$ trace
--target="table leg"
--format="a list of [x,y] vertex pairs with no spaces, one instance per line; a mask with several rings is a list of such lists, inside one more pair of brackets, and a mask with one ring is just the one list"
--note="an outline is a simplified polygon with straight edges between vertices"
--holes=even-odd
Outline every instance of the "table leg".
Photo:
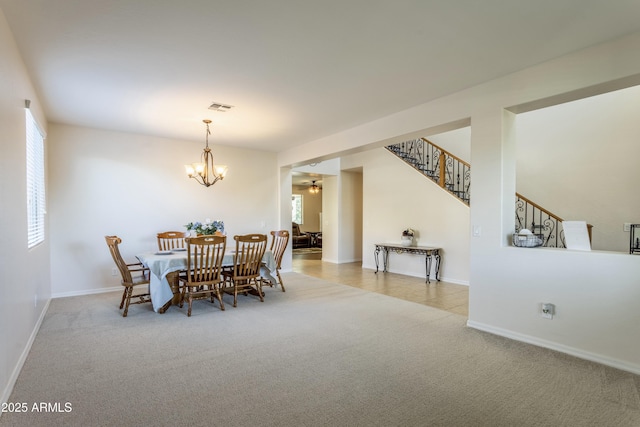
[[162,314],[166,312],[166,311],[172,304],[172,300],[169,300],[167,303],[158,310],[158,313]]
[[377,274],[379,270],[379,253],[381,249],[379,246],[376,246],[374,253],[375,257],[376,269],[375,274]]
[[386,273],[388,270],[388,266],[389,252],[388,248],[383,248],[384,255],[383,259],[384,263],[384,270],[382,270]]
[[431,255],[428,251],[426,255],[425,254],[426,272],[426,282],[427,284],[430,283],[430,279],[431,263]]
[[169,284],[173,293],[173,297],[171,301],[173,305],[179,305],[181,295],[180,292],[178,276],[179,276],[179,271],[175,271],[177,272],[172,272],[168,273],[166,277]]
[[435,276],[437,281],[440,281],[439,271],[441,258],[439,254],[439,251],[435,250],[437,251],[434,251],[433,256],[434,257],[436,262],[435,267]]

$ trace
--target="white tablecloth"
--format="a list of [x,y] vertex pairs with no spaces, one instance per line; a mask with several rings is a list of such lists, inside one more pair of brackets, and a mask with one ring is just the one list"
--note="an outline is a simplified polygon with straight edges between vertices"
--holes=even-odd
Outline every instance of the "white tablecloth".
[[[157,252],[147,252],[136,255],[142,264],[149,268],[151,273],[149,287],[153,308],[156,312],[173,298],[173,292],[168,282],[166,277],[169,273],[186,269],[187,265],[187,251],[180,251],[167,254],[160,254]],[[262,260],[265,267],[261,269],[261,275],[275,284],[278,284],[273,274],[276,274],[276,264],[272,251],[266,250]],[[231,251],[226,251],[221,265],[233,265],[234,259],[234,253]]]

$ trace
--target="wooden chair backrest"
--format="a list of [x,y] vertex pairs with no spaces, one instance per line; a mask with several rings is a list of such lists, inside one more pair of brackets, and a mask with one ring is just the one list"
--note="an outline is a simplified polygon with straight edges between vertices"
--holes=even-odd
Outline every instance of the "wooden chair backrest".
[[234,280],[241,280],[255,278],[260,275],[260,268],[267,244],[267,234],[248,234],[246,235],[238,235],[234,236],[236,243],[236,251],[234,255]]
[[110,251],[112,257],[117,267],[120,272],[122,279],[122,283],[133,283],[131,273],[120,253],[118,245],[123,241],[117,236],[105,236],[105,239]]
[[195,282],[205,284],[212,284],[220,281],[221,266],[226,247],[226,236],[202,236],[198,237],[188,237],[184,239],[187,246],[187,276],[189,282]]
[[189,236],[189,233],[185,232],[177,231],[168,231],[166,232],[162,232],[157,234],[158,249],[162,251],[170,250],[176,248],[185,248],[185,238]]
[[278,269],[280,269],[283,256],[287,246],[290,236],[288,230],[280,230],[278,231],[271,231],[270,233],[272,237],[271,245],[270,249],[272,252]]

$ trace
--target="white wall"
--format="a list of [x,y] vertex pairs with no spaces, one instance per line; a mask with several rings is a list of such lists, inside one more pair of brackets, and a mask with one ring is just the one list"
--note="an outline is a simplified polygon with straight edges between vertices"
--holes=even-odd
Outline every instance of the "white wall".
[[[640,223],[640,199],[634,197],[635,184],[640,180],[640,168],[637,163],[640,158],[640,146],[637,142],[637,137],[640,133],[640,123],[637,119],[637,112],[640,108],[640,85],[523,113],[517,115],[515,123],[517,146],[517,191],[552,212],[567,220],[584,220],[594,226],[592,244],[593,249],[629,253],[629,232],[623,230],[623,223]],[[469,162],[471,127],[430,136],[429,140]]]
[[303,202],[303,222],[300,226],[301,231],[308,231],[313,232],[320,231],[320,223],[319,214],[322,209],[322,204],[323,192],[322,190],[316,194],[309,193],[309,186],[294,186],[291,194],[298,194],[302,196]]
[[[381,146],[410,136],[435,134],[439,128],[471,119],[471,163],[473,167],[473,184],[469,228],[478,227],[481,234],[470,239],[470,297],[468,326],[548,347],[631,371],[640,373],[640,342],[637,338],[639,287],[636,280],[640,275],[640,257],[608,252],[582,252],[541,248],[528,250],[508,246],[508,237],[514,230],[514,214],[516,171],[516,140],[513,115],[504,110],[519,111],[537,106],[548,105],[640,83],[640,32],[598,45],[474,87],[278,154],[279,165],[292,164],[306,158],[319,158],[373,146]],[[364,167],[364,216],[370,211],[368,192],[376,192],[376,187],[369,187],[369,173],[375,181],[386,174],[382,167],[370,171]],[[365,240],[388,238],[381,230],[392,230],[387,224],[368,224],[365,218]],[[557,304],[557,314],[553,320],[541,319],[539,305],[542,301]],[[378,190],[379,205],[387,194]],[[404,205],[397,205],[396,211],[402,211]],[[377,233],[369,238],[367,230]]]
[[[24,99],[31,99],[31,111],[45,131],[47,123],[41,111],[40,103],[33,87],[2,12],[0,11],[0,84],[0,230],[3,242],[0,246],[0,402],[6,402],[8,398],[46,308],[50,297],[49,236],[48,227],[45,227],[45,242],[31,249],[27,249],[26,154],[26,144]],[[48,141],[45,141],[45,154],[48,150]]]
[[339,259],[341,263],[357,262],[362,260],[362,247],[363,197],[362,190],[363,182],[361,173],[350,171],[342,171],[338,177],[339,183]]
[[640,223],[640,200],[637,196],[636,184],[640,181],[640,122],[637,115],[640,110],[640,85],[631,88],[612,92],[521,114],[516,117],[517,143],[517,184],[518,192],[566,220],[584,220],[594,226],[592,244],[593,249],[623,252],[629,252],[629,233],[623,230],[623,223]]
[[323,223],[322,229],[323,231],[323,237],[322,260],[327,262],[340,263],[340,223],[340,198],[339,175],[329,175],[323,177],[323,197],[322,201]]
[[470,164],[471,145],[470,147],[471,137],[471,128],[468,126],[458,129],[429,136],[427,139],[466,162]]
[[[383,148],[379,148],[356,154],[345,156],[339,160],[343,171],[337,176],[324,176],[323,213],[325,217],[323,235],[323,261],[338,263],[362,261],[363,268],[375,269],[374,244],[384,242],[399,243],[402,230],[410,227],[417,231],[416,244],[443,247],[440,273],[441,279],[454,283],[469,285],[469,208],[458,200]],[[419,277],[425,277],[425,264],[423,256],[415,256],[391,254],[389,271]],[[435,264],[431,273],[435,277]]]
[[[291,169],[287,167],[276,167],[276,175],[279,180],[279,225],[277,228],[281,230],[288,230],[291,234],[292,214],[291,206],[292,186],[292,178]],[[292,244],[289,242],[281,263],[281,271],[291,271],[292,265]]]
[[[349,163],[361,162],[363,169],[363,267],[376,269],[374,251],[376,243],[400,243],[402,231],[410,227],[416,231],[415,244],[442,248],[442,259],[440,271],[441,279],[451,283],[469,284],[469,207],[442,189],[436,184],[409,166],[385,149],[381,148],[350,157]],[[424,257],[391,253],[389,260],[389,271],[419,277],[426,277]],[[435,264],[432,268],[432,278],[435,274]]]
[[277,166],[275,154],[212,145],[215,162],[228,165],[229,170],[225,179],[206,189],[185,175],[183,165],[198,160],[205,141],[190,142],[54,124],[50,126],[50,181],[51,271],[53,296],[72,295],[105,290],[119,285],[119,278],[111,276],[113,265],[103,236],[115,234],[122,238],[121,253],[131,261],[137,252],[157,249],[156,232],[171,230],[185,230],[184,225],[192,221],[203,221],[207,218],[223,220],[231,244],[233,235],[254,232],[265,233],[280,228]]

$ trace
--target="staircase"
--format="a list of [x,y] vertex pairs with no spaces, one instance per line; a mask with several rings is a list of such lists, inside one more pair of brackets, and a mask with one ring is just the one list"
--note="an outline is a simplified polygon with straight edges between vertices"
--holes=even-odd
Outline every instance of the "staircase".
[[424,138],[408,141],[388,146],[385,148],[419,171],[437,184],[442,188],[452,194],[468,206],[470,202],[470,165],[452,154]]
[[[470,205],[470,165],[425,138],[421,138],[387,146],[386,149],[420,172],[448,192],[467,205]],[[525,228],[542,237],[544,247],[566,248],[561,218],[516,192],[516,204],[515,208],[516,218],[516,233]],[[587,224],[590,241],[592,236],[592,225]]]
[[[564,233],[562,226],[563,219],[545,209],[518,193],[516,193],[516,233],[525,228],[530,230],[535,234],[541,234],[543,237],[543,246],[547,247],[566,248]],[[587,227],[590,243],[592,240],[592,230],[593,226],[587,223]]]

